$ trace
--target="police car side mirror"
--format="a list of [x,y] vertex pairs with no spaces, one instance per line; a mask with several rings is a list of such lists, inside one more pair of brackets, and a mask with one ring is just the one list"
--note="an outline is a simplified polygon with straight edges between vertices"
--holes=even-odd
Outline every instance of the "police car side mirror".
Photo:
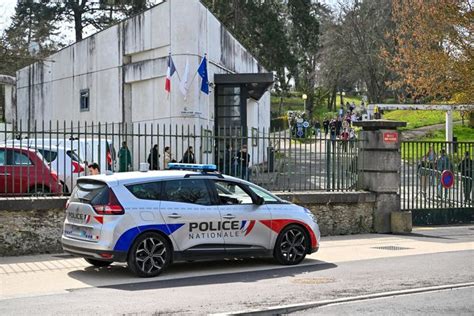
[[254,204],[259,205],[263,205],[265,201],[262,197],[258,196],[256,196],[255,199]]

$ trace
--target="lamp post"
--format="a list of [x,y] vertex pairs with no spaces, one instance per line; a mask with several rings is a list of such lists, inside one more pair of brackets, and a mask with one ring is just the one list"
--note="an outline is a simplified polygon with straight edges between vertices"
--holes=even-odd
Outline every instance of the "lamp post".
[[306,116],[306,101],[308,97],[307,94],[303,94],[302,97],[302,98],[304,102],[304,113]]

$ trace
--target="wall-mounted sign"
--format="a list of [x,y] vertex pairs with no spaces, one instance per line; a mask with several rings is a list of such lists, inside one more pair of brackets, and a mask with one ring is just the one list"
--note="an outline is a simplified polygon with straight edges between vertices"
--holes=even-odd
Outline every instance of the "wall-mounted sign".
[[383,139],[384,143],[397,143],[398,141],[398,132],[384,132],[383,135]]

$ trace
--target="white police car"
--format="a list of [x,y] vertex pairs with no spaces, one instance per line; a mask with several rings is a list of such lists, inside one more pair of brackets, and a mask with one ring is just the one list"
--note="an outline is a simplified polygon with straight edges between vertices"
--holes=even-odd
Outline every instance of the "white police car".
[[84,177],[80,178],[67,204],[62,243],[64,251],[82,257],[91,264],[97,266],[106,266],[114,262],[127,262],[130,270],[137,275],[143,277],[157,276],[173,261],[217,258],[224,257],[273,256],[280,264],[291,265],[300,263],[306,255],[318,250],[320,238],[319,228],[314,215],[307,209],[284,201],[254,184],[232,177],[211,172],[215,170],[215,165],[198,165],[170,164],[170,168],[175,170],[121,173]]

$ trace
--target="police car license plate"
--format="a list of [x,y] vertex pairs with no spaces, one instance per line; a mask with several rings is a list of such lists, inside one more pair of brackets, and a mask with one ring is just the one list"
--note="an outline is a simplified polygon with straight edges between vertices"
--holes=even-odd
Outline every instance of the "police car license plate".
[[86,240],[90,240],[93,241],[97,239],[93,234],[93,229],[89,227],[78,226],[74,225],[67,224],[65,227],[65,235],[69,236]]

